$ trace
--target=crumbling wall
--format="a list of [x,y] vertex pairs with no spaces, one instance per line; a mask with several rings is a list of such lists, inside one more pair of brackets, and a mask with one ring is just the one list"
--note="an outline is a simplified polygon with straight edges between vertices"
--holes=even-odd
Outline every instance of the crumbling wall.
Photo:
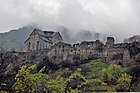
[[128,49],[120,48],[106,48],[108,49],[104,49],[103,53],[103,57],[104,57],[106,62],[111,63],[115,63],[116,64],[129,61],[130,59],[130,54]]
[[90,42],[88,42],[84,41],[79,44],[75,44],[71,47],[70,45],[63,43],[65,44],[62,44],[55,46],[49,51],[48,55],[50,59],[53,58],[57,59],[58,62],[59,60],[59,62],[63,60],[67,60],[72,62],[74,57],[74,56],[78,56],[80,59],[81,61],[85,55],[90,55],[94,61],[95,58],[96,59],[102,59],[107,62],[110,63],[114,63],[118,64],[124,62],[128,62],[131,58],[132,57],[138,54],[139,52],[140,54],[140,44],[138,43],[134,44],[136,43],[126,44],[128,43],[113,44],[113,46],[110,46],[102,44],[100,41]]

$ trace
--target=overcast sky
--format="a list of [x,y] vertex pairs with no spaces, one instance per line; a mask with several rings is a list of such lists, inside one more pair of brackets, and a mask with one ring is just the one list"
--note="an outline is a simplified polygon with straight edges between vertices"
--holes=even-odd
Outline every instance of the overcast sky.
[[140,0],[0,0],[0,32],[4,32],[13,29],[32,24],[36,24],[37,25],[41,28],[43,29],[47,29],[48,27],[52,28],[56,26],[56,25],[60,25],[65,26],[72,29],[84,29],[101,33],[103,33],[107,34],[111,36],[115,36],[116,38],[120,38],[120,41],[121,40],[129,36],[140,34]]

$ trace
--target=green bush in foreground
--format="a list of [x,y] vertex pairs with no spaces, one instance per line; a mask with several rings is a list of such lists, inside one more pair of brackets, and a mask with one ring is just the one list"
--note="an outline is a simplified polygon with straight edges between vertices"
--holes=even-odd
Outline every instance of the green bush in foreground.
[[[131,81],[131,77],[130,75],[126,73],[126,69],[116,65],[108,65],[108,66],[101,62],[97,61],[96,62],[92,62],[84,65],[88,67],[89,67],[91,71],[90,72],[86,72],[88,73],[87,75],[83,75],[82,72],[83,72],[81,68],[79,68],[71,74],[66,78],[65,78],[60,75],[56,76],[55,78],[43,73],[45,69],[45,67],[41,69],[38,73],[32,73],[32,72],[36,67],[36,65],[30,66],[32,67],[22,66],[15,78],[16,81],[13,87],[15,92],[18,93],[40,93],[44,92],[49,93],[70,93],[89,92],[94,92],[107,91],[111,92],[120,91],[128,91],[130,86]],[[99,65],[100,64],[102,65]],[[96,73],[97,72],[99,73]],[[97,74],[94,74],[95,73]]]

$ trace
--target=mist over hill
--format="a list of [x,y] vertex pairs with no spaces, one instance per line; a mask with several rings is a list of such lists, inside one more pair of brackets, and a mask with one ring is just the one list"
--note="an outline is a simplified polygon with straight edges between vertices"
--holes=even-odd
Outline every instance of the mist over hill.
[[[1,49],[9,50],[13,50],[22,51],[22,50],[24,47],[24,41],[28,38],[30,34],[33,30],[34,29],[38,27],[30,26],[25,26],[23,27],[18,29],[12,30],[8,31],[10,32],[0,33],[0,45]],[[106,36],[100,33],[95,32],[91,31],[93,32],[86,30],[80,30],[75,33],[71,33],[74,32],[74,31],[63,26],[56,26],[58,27],[54,28],[53,29],[54,32],[59,31],[61,34],[64,40],[64,42],[66,42],[72,44],[77,43],[83,41],[91,41],[99,39],[100,40],[104,42],[104,41],[106,37]],[[40,29],[39,27],[38,29]]]
[[129,43],[136,42],[140,42],[140,35],[134,35],[134,36],[127,38],[124,40],[124,43]]
[[95,31],[86,30],[80,29],[77,30],[69,29],[63,26],[58,26],[60,27],[56,27],[56,31],[59,31],[61,34],[64,40],[64,42],[66,42],[71,44],[78,43],[82,41],[90,41],[99,40],[103,42],[105,42],[105,40],[107,36],[108,35],[105,35],[101,33],[99,33]]
[[31,26],[28,27],[28,26],[24,27],[17,29],[8,31],[10,32],[0,33],[0,47],[6,50],[22,50],[23,46],[23,42],[27,39],[29,35],[32,31],[34,28]]

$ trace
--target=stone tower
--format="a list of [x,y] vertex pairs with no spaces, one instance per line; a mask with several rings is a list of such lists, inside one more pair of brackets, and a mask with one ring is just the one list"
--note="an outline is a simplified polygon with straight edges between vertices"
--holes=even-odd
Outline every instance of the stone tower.
[[107,40],[106,45],[109,46],[113,46],[115,41],[113,37],[107,37]]

